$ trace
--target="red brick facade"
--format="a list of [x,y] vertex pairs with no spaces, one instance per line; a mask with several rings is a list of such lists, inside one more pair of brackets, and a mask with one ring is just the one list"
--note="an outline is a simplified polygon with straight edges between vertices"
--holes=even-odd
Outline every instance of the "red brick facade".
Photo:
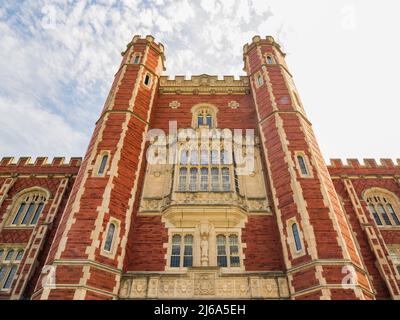
[[[285,61],[285,56],[273,38],[254,37],[252,43],[244,47],[245,76],[240,86],[235,87],[235,79],[227,77],[222,80],[203,75],[192,81],[193,90],[182,78],[177,77],[173,85],[160,78],[164,65],[164,48],[150,36],[143,38],[136,36],[123,54],[123,59],[83,160],[73,159],[67,164],[61,159],[55,159],[51,165],[41,158],[32,163],[26,158],[14,162],[10,157],[0,161],[0,250],[25,250],[10,288],[0,288],[0,299],[121,299],[123,280],[137,274],[168,276],[169,223],[162,214],[141,214],[141,205],[148,164],[146,134],[150,129],[169,130],[170,121],[176,121],[178,129],[192,127],[194,106],[205,104],[217,107],[218,128],[239,129],[254,129],[260,142],[261,180],[265,183],[269,214],[245,214],[240,241],[243,245],[243,274],[253,274],[261,277],[283,277],[288,284],[288,295],[280,298],[303,299],[399,299],[400,277],[393,248],[400,248],[400,226],[395,224],[378,226],[368,206],[366,195],[367,190],[378,190],[393,196],[391,202],[400,199],[400,165],[384,159],[379,166],[374,160],[365,160],[364,166],[355,160],[348,160],[347,166],[337,159],[326,165]],[[49,195],[36,225],[17,226],[10,222],[16,214],[19,196],[36,189]],[[111,223],[116,226],[112,246],[108,252],[103,251]],[[355,285],[346,287],[345,279],[349,272],[345,268],[353,268],[357,280]],[[301,250],[297,250],[292,231],[293,223],[298,227]],[[297,156],[304,159],[307,171],[304,175]],[[55,283],[48,287],[49,274],[54,276]],[[104,158],[104,173],[99,169]],[[136,294],[142,289],[135,286]],[[393,202],[394,209],[400,206]]]

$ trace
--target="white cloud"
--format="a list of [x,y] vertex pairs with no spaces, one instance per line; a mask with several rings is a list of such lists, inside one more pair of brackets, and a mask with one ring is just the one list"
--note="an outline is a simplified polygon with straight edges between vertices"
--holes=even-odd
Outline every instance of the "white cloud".
[[[62,133],[74,137],[61,152],[68,156],[83,155],[86,147],[80,141],[88,140],[90,131],[100,112],[121,58],[119,54],[135,34],[152,34],[166,46],[167,74],[242,74],[242,47],[256,34],[263,36],[271,34],[281,41],[288,54],[287,58],[309,115],[314,123],[321,146],[326,156],[397,156],[395,147],[399,138],[395,122],[398,105],[395,85],[400,67],[399,57],[400,51],[395,32],[400,26],[396,14],[399,10],[397,1],[378,6],[373,2],[313,0],[308,2],[273,0],[218,0],[214,1],[162,0],[148,1],[116,0],[86,1],[45,0],[17,2],[10,0],[3,0],[0,10],[0,95],[2,124],[10,128],[22,121],[26,132],[33,135],[37,128],[45,132],[37,117],[59,124],[50,128],[52,136],[57,137],[57,125]],[[0,153],[29,154],[36,155],[53,153],[60,145],[44,135],[35,135],[38,146],[27,150],[26,135],[17,134],[11,139],[2,139]],[[379,105],[379,114],[388,115],[379,129],[369,129],[376,118],[375,105]],[[343,28],[343,20],[350,27],[351,17],[345,8],[350,5],[356,18],[354,28]],[[368,53],[377,52],[381,63],[372,65]],[[359,114],[363,114],[363,121],[353,121]],[[368,147],[360,141],[375,142]],[[357,137],[351,137],[354,131],[361,132]],[[333,120],[340,124],[340,131]]]

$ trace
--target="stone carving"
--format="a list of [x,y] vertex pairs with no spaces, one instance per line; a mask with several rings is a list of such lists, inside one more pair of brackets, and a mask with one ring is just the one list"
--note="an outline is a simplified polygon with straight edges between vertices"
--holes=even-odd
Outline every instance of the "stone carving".
[[239,108],[240,104],[236,101],[232,101],[230,102],[229,102],[228,106],[230,107],[228,108],[235,109]]
[[161,273],[157,275],[136,275],[125,276],[121,283],[120,297],[124,299],[161,299],[180,299],[185,298],[190,299],[203,298],[205,297],[210,298],[273,299],[286,298],[290,297],[287,280],[285,276],[276,277],[276,274],[269,277],[264,274],[256,275],[237,274],[233,275],[221,274],[220,270],[216,268],[204,267],[205,268],[189,270],[185,275],[180,274],[174,275],[170,273],[166,274]]
[[172,101],[169,105],[169,107],[173,109],[177,109],[180,108],[181,104],[177,101]]
[[195,286],[195,295],[199,296],[210,295],[215,295],[215,279],[214,274],[210,273],[201,273],[199,274],[195,274],[194,280]]
[[200,231],[201,241],[200,245],[201,251],[201,265],[204,266],[208,266],[209,262],[209,232],[210,226],[208,221],[202,221],[200,224]]

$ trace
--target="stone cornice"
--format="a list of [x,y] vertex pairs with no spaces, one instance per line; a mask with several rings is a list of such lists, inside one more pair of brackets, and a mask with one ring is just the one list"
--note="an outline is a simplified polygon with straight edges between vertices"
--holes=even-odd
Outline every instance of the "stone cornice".
[[177,76],[170,80],[167,75],[160,78],[160,84],[159,93],[164,94],[250,94],[250,87],[249,78],[246,76],[241,76],[238,81],[232,76],[224,76],[223,79],[218,79],[218,76],[213,76],[202,74],[203,75],[193,76],[189,79],[187,79],[183,76]]

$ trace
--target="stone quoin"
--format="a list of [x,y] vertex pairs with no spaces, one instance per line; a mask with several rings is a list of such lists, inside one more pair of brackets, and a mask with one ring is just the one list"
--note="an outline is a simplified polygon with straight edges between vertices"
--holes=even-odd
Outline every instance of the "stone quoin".
[[135,36],[122,54],[121,63],[83,159],[73,157],[67,164],[63,158],[55,158],[50,164],[46,158],[30,159],[3,158],[0,162],[0,299],[66,300],[123,299],[354,299],[400,299],[400,161],[365,159],[362,163],[354,159],[325,162],[281,48],[274,38],[255,36],[243,51],[245,76],[220,78],[204,74],[186,78],[178,75],[173,79],[163,75],[165,68],[164,46],[150,36]]

